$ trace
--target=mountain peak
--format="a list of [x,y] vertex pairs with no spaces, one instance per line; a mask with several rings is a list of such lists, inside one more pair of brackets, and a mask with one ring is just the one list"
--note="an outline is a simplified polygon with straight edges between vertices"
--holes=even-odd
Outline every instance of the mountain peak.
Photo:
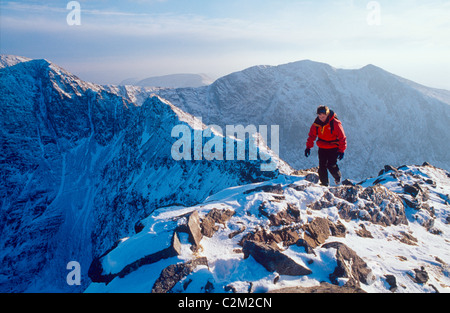
[[25,62],[27,62],[33,60],[25,57],[24,57],[13,55],[0,55],[0,69],[3,68],[13,66],[20,63]]

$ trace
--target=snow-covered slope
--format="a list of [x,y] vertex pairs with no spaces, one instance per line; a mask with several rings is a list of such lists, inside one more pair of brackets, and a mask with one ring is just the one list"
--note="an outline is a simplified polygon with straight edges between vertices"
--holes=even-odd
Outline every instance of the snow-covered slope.
[[[2,292],[41,291],[82,291],[89,279],[83,280],[84,285],[78,288],[66,285],[67,263],[74,260],[80,263],[83,277],[87,277],[87,272],[93,256],[109,247],[119,237],[128,235],[133,231],[134,223],[151,213],[157,207],[174,204],[193,205],[202,201],[208,196],[225,188],[275,178],[279,171],[261,172],[261,161],[175,161],[170,151],[176,139],[171,136],[174,126],[185,125],[193,138],[196,131],[207,126],[195,122],[193,118],[163,99],[153,96],[139,99],[140,103],[136,104],[121,96],[118,89],[108,88],[85,82],[46,60],[33,60],[0,69],[0,170],[2,181],[0,188],[0,261],[0,288]],[[274,157],[281,168],[288,169],[284,162]],[[259,149],[270,154],[265,147]]]
[[15,65],[19,63],[30,61],[32,60],[30,59],[25,57],[10,55],[0,55],[0,69],[3,68]]
[[342,122],[348,137],[349,145],[346,157],[342,164],[343,173],[347,178],[363,179],[385,164],[420,164],[426,161],[450,171],[450,158],[446,155],[450,148],[450,134],[447,130],[450,120],[450,92],[425,87],[389,73],[373,65],[369,65],[358,70],[344,70],[334,68],[326,64],[309,61],[301,61],[278,66],[257,66],[222,77],[209,86],[193,89],[161,90],[159,94],[187,112],[203,118],[205,124],[230,125],[280,125],[280,157],[297,169],[309,168],[317,165],[317,158],[304,159],[303,154],[309,129],[314,121],[316,109],[319,105],[327,105],[335,111]]
[[303,292],[314,286],[316,290],[343,292],[450,292],[450,198],[450,173],[429,165],[394,168],[387,165],[377,178],[368,179],[356,185],[326,188],[316,184],[317,174],[311,173],[304,177],[283,176],[268,182],[226,189],[210,197],[203,203],[192,207],[174,206],[159,209],[140,223],[135,235],[121,240],[94,261],[90,269],[90,276],[95,282],[85,291],[90,292],[179,292],[183,293],[224,292],[266,292],[270,291]]

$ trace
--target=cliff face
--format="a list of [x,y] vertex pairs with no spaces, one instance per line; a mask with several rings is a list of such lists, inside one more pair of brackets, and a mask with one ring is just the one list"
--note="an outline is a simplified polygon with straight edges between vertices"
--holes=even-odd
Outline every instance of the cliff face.
[[[177,139],[171,136],[173,128],[178,125],[185,125],[193,141],[195,136],[194,127],[207,128],[202,124],[196,123],[192,117],[161,98],[149,96],[138,105],[106,88],[85,82],[45,60],[35,60],[0,69],[1,81],[0,96],[1,108],[1,169],[2,185],[0,189],[1,207],[1,229],[2,291],[73,291],[61,277],[65,277],[67,262],[78,261],[85,277],[93,256],[133,230],[134,223],[146,216],[158,207],[177,203],[192,205],[202,201],[211,194],[231,186],[270,179],[278,175],[278,171],[261,172],[261,161],[208,161],[204,159],[197,161],[175,161],[170,150]],[[87,278],[78,292],[89,282]],[[201,138],[202,144],[209,138]]]

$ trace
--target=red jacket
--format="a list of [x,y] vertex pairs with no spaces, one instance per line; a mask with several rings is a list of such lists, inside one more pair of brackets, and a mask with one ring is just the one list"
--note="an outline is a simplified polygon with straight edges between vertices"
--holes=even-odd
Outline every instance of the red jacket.
[[314,146],[314,143],[318,136],[317,145],[318,147],[324,149],[331,149],[338,148],[340,152],[344,153],[347,148],[347,139],[341,122],[337,118],[336,114],[331,110],[329,117],[323,124],[318,117],[310,129],[309,136],[307,142],[307,148],[311,150]]

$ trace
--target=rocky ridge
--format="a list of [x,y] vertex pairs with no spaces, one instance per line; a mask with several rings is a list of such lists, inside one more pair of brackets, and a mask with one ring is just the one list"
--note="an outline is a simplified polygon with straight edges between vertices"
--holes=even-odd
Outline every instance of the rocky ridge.
[[[448,292],[450,287],[448,242],[445,235],[449,233],[450,206],[448,198],[450,174],[426,164],[422,166],[386,167],[377,177],[358,183],[347,181],[346,185],[327,188],[316,184],[317,177],[314,171],[303,177],[286,176],[269,182],[225,190],[209,198],[203,204],[193,207],[174,207],[157,210],[154,215],[142,221],[136,235],[120,241],[112,252],[103,255],[91,265],[90,276],[94,282],[86,292],[116,291],[128,287],[137,292],[336,292]],[[151,263],[142,261],[154,254],[158,247],[148,244],[158,240],[162,251],[172,251],[164,260],[155,257]],[[140,261],[142,265],[133,269],[142,276],[121,275],[128,266]],[[132,247],[145,246],[137,253]]]

